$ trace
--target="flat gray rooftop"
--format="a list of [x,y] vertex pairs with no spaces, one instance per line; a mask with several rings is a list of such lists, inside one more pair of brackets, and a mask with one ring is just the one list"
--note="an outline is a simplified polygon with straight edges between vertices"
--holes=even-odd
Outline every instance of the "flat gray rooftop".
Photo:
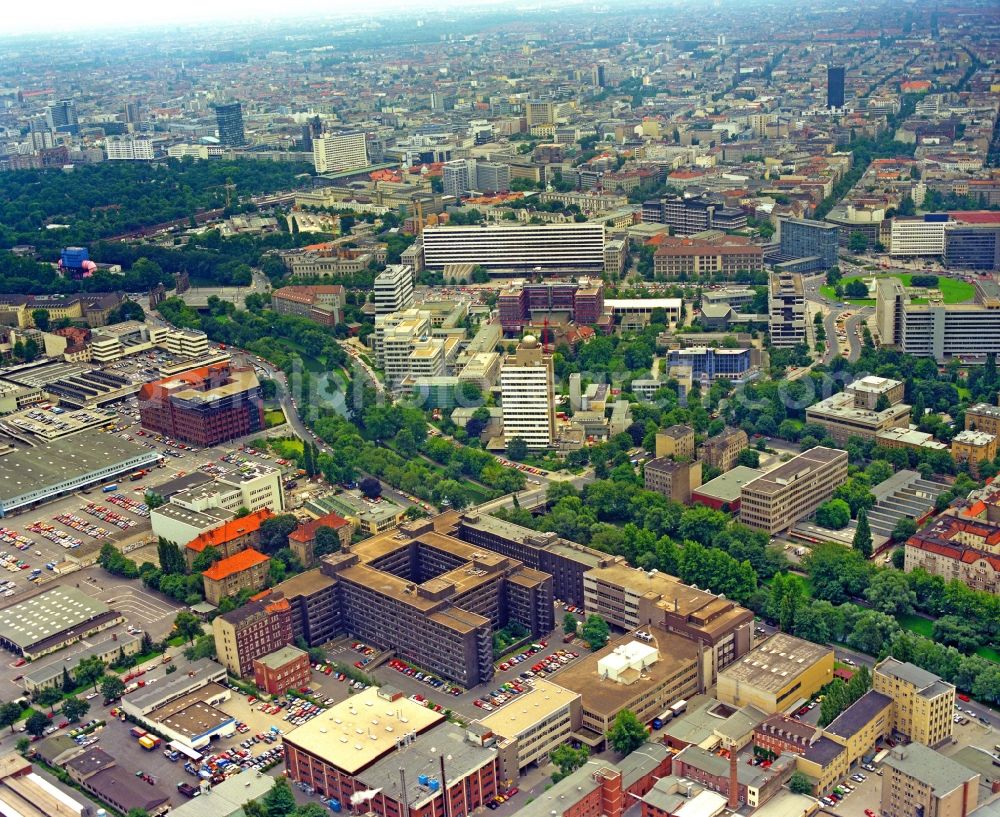
[[700,495],[707,496],[723,502],[734,502],[740,499],[742,486],[763,475],[764,471],[740,465],[738,465],[730,470],[698,487],[694,492]]
[[75,588],[60,585],[0,611],[0,632],[5,639],[24,649],[38,642],[75,627],[93,618],[110,612],[110,608],[99,600]]
[[139,445],[116,436],[93,430],[87,430],[70,436],[42,444],[30,449],[18,449],[0,459],[0,507],[7,501],[35,491],[43,491],[51,487],[144,455],[152,462],[155,454]]

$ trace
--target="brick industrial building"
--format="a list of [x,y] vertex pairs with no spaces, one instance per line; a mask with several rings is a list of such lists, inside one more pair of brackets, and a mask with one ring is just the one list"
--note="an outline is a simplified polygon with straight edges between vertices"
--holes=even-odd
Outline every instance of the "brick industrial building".
[[476,813],[499,793],[497,753],[491,735],[478,736],[447,721],[444,715],[410,699],[391,687],[370,687],[338,704],[284,737],[287,776],[294,782],[305,784],[339,807],[349,804],[353,795],[364,791],[363,810],[381,817],[441,817]]
[[311,679],[311,666],[308,652],[295,647],[287,646],[253,660],[253,674],[255,686],[271,695],[279,696],[291,689],[295,690],[309,684]]
[[509,288],[500,292],[497,303],[503,331],[508,334],[517,333],[534,321],[553,313],[560,313],[579,324],[595,324],[604,312],[604,298],[603,283],[599,280],[592,282],[585,279],[578,282],[558,282],[523,285]]
[[207,447],[250,434],[264,429],[263,397],[258,379],[252,370],[237,369],[223,362],[144,384],[137,395],[142,428],[200,447]]
[[343,320],[343,308],[346,299],[344,287],[340,285],[316,285],[314,286],[288,286],[279,288],[271,293],[271,306],[275,313],[285,315],[294,315],[307,318],[325,326],[334,326]]

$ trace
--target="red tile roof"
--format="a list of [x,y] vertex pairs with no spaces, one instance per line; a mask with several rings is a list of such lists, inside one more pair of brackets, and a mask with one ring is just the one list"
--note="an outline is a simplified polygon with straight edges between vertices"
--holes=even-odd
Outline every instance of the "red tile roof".
[[203,532],[187,544],[187,548],[200,553],[208,546],[218,547],[237,538],[258,530],[263,522],[274,515],[269,509],[264,508],[246,516],[231,520],[218,527]]
[[248,549],[215,563],[212,567],[202,573],[203,576],[213,581],[220,581],[236,573],[249,569],[269,560],[269,557],[253,549]]
[[342,517],[334,513],[330,513],[317,519],[304,523],[297,528],[289,535],[288,539],[298,542],[307,542],[312,540],[315,536],[317,530],[321,527],[328,527],[336,530],[345,526],[349,526],[350,522]]

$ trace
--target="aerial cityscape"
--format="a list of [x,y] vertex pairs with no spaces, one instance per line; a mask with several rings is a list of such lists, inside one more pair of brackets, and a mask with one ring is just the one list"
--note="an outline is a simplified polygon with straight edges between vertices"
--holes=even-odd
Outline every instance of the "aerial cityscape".
[[160,7],[11,8],[0,36],[0,568],[0,814],[4,817],[471,817],[1000,817],[1000,9],[995,2],[614,2],[341,7],[182,2]]

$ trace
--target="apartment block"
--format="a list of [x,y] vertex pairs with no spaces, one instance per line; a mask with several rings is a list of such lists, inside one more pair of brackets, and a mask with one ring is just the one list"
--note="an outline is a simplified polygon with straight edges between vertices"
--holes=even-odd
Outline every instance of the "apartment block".
[[883,762],[882,795],[880,813],[886,817],[912,817],[917,814],[926,817],[966,817],[977,809],[981,776],[958,762],[916,742],[905,746],[897,745]]
[[611,563],[594,568],[584,574],[584,606],[588,613],[595,613],[617,627],[630,631],[654,626],[678,635],[701,646],[701,676],[706,686],[713,684],[719,671],[750,651],[753,616],[752,612],[725,598],[683,584],[675,577],[661,573],[652,575],[630,567],[619,556]]
[[769,331],[772,345],[777,348],[787,348],[806,342],[806,313],[804,292],[801,275],[794,273],[772,273],[770,277],[769,318]]
[[749,438],[744,430],[732,427],[727,427],[717,435],[707,439],[700,450],[700,457],[704,465],[717,468],[724,472],[728,471],[737,465],[739,453],[749,447]]
[[224,597],[237,595],[245,589],[256,591],[262,588],[267,580],[270,563],[269,557],[253,549],[247,549],[227,558],[221,559],[202,573],[206,602],[218,606]]
[[800,454],[777,468],[746,484],[741,491],[740,521],[744,524],[772,535],[789,528],[799,521],[812,515],[821,504],[831,497],[835,489],[847,479],[848,456],[846,451],[821,447],[817,447]]
[[678,461],[663,457],[659,457],[647,462],[644,467],[644,486],[646,490],[654,491],[683,504],[689,504],[691,497],[691,493],[701,485],[702,465],[701,461],[687,462]]
[[506,441],[519,437],[525,441],[530,449],[547,449],[555,443],[555,414],[553,361],[535,337],[528,335],[522,340],[513,355],[508,355],[501,367],[500,374],[501,402],[504,437]]
[[320,528],[328,528],[336,533],[340,548],[350,543],[353,527],[348,520],[334,513],[328,513],[320,517],[301,524],[289,535],[288,540],[290,549],[302,565],[307,568],[315,566],[316,562],[316,537]]
[[982,431],[962,430],[952,439],[951,454],[956,463],[967,462],[971,473],[978,480],[981,462],[992,463],[997,456],[998,450],[998,436]]
[[313,159],[317,173],[335,173],[364,168],[368,163],[366,140],[364,132],[355,132],[351,133],[326,134],[313,140]]
[[986,403],[978,403],[966,409],[965,420],[965,429],[981,431],[996,436],[1000,436],[1000,408]]
[[661,241],[653,259],[655,275],[668,278],[697,278],[711,276],[730,278],[763,269],[763,248],[750,242],[747,237],[723,235],[716,237],[703,239],[684,237],[666,237]]
[[933,575],[942,576],[946,581],[959,580],[971,588],[992,593],[1000,593],[1000,525],[985,518],[970,518],[961,513],[957,515],[942,515],[930,525],[909,538],[904,547],[904,569],[908,572],[919,567]]
[[910,406],[901,402],[903,395],[903,382],[875,376],[866,376],[848,385],[845,390],[822,400],[806,409],[807,422],[822,426],[838,444],[846,444],[851,436],[873,441],[878,434],[897,428],[908,428],[910,416]]
[[297,644],[300,638],[309,647],[316,647],[333,640],[344,632],[341,613],[338,582],[316,569],[311,569],[289,578],[269,590],[266,598],[274,600],[285,598],[290,608],[293,639]]
[[768,714],[789,710],[793,705],[805,703],[824,686],[833,680],[834,656],[832,648],[816,644],[782,633],[777,633],[749,653],[719,672],[717,697],[722,701],[737,707],[751,705]]
[[291,610],[288,602],[284,599],[263,602],[251,601],[239,608],[216,617],[213,621],[213,629],[218,660],[235,676],[248,677],[253,673],[253,660],[270,654],[292,642]]
[[919,744],[932,747],[940,745],[951,738],[954,726],[953,719],[956,694],[955,686],[944,681],[934,674],[908,663],[889,657],[876,664],[873,675],[873,689],[893,699],[892,729]]
[[680,460],[693,460],[695,452],[695,432],[693,427],[686,425],[676,424],[656,433],[655,457],[659,458],[668,457]]
[[230,557],[244,550],[259,547],[260,541],[260,525],[274,515],[269,509],[264,508],[244,516],[230,520],[219,526],[203,532],[187,543],[183,548],[189,570],[200,553],[210,547],[216,550],[223,559]]

